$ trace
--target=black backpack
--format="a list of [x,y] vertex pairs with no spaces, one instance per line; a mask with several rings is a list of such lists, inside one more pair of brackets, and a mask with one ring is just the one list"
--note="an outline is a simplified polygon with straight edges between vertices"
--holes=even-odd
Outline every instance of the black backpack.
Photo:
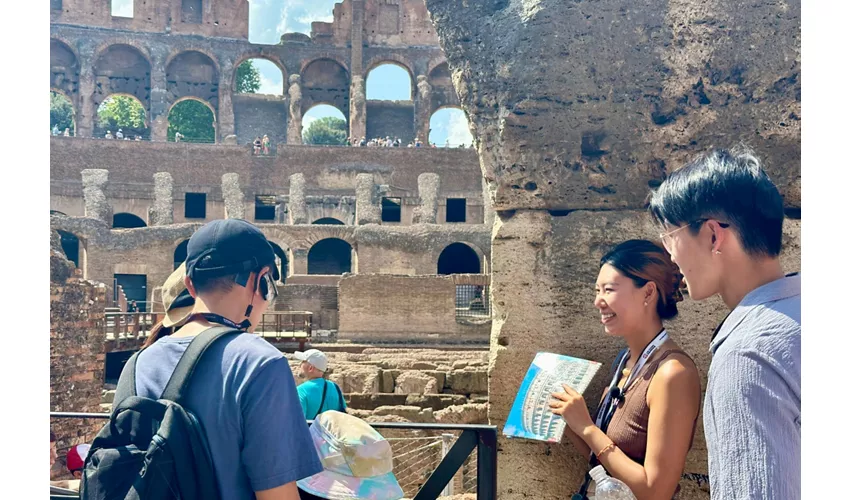
[[135,366],[138,352],[129,359],[120,376],[115,396],[115,407],[108,423],[100,431],[94,440],[86,460],[80,488],[81,500],[208,499],[221,498],[210,452],[202,425],[192,413],[183,406],[191,384],[191,377],[200,359],[209,346],[223,337],[243,333],[239,330],[227,327],[213,327],[203,332],[193,339],[178,363],[160,399],[156,400],[137,396],[135,388]]

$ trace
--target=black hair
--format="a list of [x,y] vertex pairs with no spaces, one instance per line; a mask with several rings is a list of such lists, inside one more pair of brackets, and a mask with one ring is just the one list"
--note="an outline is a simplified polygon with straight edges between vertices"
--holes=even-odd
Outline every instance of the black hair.
[[762,168],[759,160],[752,151],[742,145],[731,150],[717,149],[701,155],[684,167],[672,173],[651,196],[649,207],[652,216],[656,223],[677,226],[691,225],[688,230],[697,235],[702,225],[694,223],[705,218],[713,218],[721,222],[729,223],[738,236],[745,252],[752,256],[778,257],[781,248],[784,213],[782,198],[777,188]]
[[683,299],[680,289],[682,277],[677,266],[672,261],[666,250],[659,244],[646,240],[629,240],[619,244],[603,256],[600,261],[600,268],[608,264],[633,281],[636,287],[642,287],[652,280],[656,285],[658,296],[656,309],[660,319],[671,319],[678,315],[677,303]]

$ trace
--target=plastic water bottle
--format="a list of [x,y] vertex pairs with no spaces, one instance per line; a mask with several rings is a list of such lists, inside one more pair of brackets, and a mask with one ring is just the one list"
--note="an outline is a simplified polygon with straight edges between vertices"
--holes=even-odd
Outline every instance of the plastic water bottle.
[[603,466],[599,465],[590,470],[590,474],[595,483],[595,500],[636,500],[636,498],[626,484],[619,480],[608,476]]

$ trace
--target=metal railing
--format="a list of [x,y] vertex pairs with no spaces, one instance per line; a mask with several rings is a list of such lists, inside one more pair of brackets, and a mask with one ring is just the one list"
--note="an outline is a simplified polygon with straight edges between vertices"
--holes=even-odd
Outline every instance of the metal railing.
[[[376,423],[369,424],[381,431],[393,449],[394,472],[407,497],[412,495],[414,500],[434,500],[451,494],[474,493],[478,500],[495,500],[497,489],[497,427],[488,425],[401,423]],[[51,419],[108,419],[111,414],[99,413],[50,412]],[[79,495],[51,495],[50,499],[78,499]],[[399,432],[415,433],[414,437],[396,436]],[[427,452],[436,458],[423,458]]]

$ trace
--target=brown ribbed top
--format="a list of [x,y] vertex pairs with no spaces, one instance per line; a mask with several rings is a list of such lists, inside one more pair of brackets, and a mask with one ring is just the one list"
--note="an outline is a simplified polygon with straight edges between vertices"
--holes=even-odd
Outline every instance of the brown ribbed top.
[[[647,434],[650,409],[647,403],[647,394],[651,381],[657,370],[660,363],[671,354],[682,354],[693,363],[693,359],[680,349],[671,349],[654,355],[645,365],[639,377],[633,381],[631,385],[625,393],[625,400],[620,402],[612,418],[606,433],[609,438],[629,457],[640,464],[644,464],[647,442]],[[691,435],[691,445],[692,445],[697,422],[695,418]]]

